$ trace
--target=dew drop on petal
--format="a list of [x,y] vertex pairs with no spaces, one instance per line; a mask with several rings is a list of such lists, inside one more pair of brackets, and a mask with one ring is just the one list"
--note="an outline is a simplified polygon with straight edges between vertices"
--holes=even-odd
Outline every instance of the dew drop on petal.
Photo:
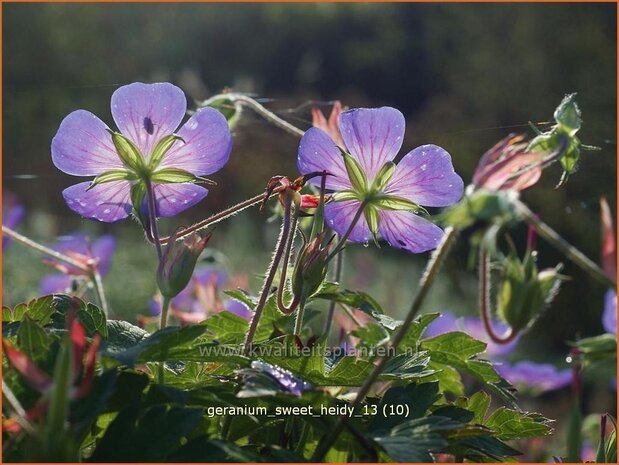
[[366,241],[362,244],[365,248],[369,247],[369,243],[370,242]]
[[110,213],[111,210],[107,208],[105,209],[104,209],[103,213],[106,214]]

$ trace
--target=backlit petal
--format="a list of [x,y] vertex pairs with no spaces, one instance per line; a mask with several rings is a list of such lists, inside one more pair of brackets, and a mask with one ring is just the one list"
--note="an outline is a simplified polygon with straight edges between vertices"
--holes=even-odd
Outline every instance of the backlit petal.
[[[355,215],[359,208],[361,202],[352,200],[350,201],[332,202],[325,205],[325,218],[328,226],[342,236],[348,229],[353,220]],[[347,240],[355,242],[368,242],[372,237],[364,215],[361,215]]]
[[415,253],[420,253],[436,248],[444,234],[443,230],[429,221],[409,211],[400,211],[382,210],[380,214],[379,231],[381,236],[393,247],[406,250]]
[[63,192],[63,196],[68,206],[74,211],[84,217],[110,223],[126,218],[130,213],[132,209],[130,198],[130,183],[127,181],[117,181],[100,184],[87,191],[91,183],[87,181],[66,188]]
[[[320,129],[316,128],[310,128],[305,133],[300,142],[298,152],[297,166],[301,174],[306,175],[313,172],[319,172],[326,171],[331,175],[326,177],[326,188],[333,190],[346,190],[352,187],[344,164],[344,160],[339,148],[327,133]],[[321,185],[321,177],[314,177],[309,182],[317,186]]]

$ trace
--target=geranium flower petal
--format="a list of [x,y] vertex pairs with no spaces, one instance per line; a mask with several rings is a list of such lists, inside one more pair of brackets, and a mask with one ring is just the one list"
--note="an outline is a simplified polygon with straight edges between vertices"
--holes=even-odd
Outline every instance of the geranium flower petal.
[[232,146],[232,139],[227,121],[221,113],[211,108],[203,108],[195,113],[179,130],[177,134],[183,139],[176,142],[164,157],[161,163],[161,167],[171,167],[183,169],[199,176],[207,175],[215,172],[222,168],[228,161]]
[[373,180],[376,174],[385,163],[394,159],[398,153],[402,145],[405,128],[405,119],[401,112],[393,108],[387,107],[373,109],[362,108],[350,110],[342,113],[339,121],[343,140],[350,154],[358,160],[364,170],[369,181]]
[[207,189],[196,184],[188,183],[173,183],[169,184],[158,184],[153,186],[156,201],[157,217],[171,217],[193,206],[203,199],[208,193]]
[[454,170],[449,153],[437,145],[424,145],[414,149],[403,157],[397,165],[393,176],[385,188],[385,193],[402,197],[423,206],[436,207],[448,206],[459,200],[462,196],[464,184],[462,179]]
[[510,383],[520,388],[520,387],[543,391],[550,391],[562,388],[571,384],[573,375],[570,369],[559,370],[553,365],[546,363],[537,363],[525,360],[512,364],[505,363],[495,365],[497,372]]
[[92,246],[92,254],[94,257],[99,259],[97,267],[100,274],[104,277],[109,271],[112,257],[116,249],[117,242],[114,236],[110,235],[102,235]]
[[[334,190],[344,190],[351,189],[352,185],[350,181],[344,164],[344,160],[339,148],[327,133],[320,129],[316,128],[310,128],[304,134],[299,144],[297,164],[300,173],[305,175],[314,172],[319,172],[326,171],[331,175],[326,177],[326,188]],[[321,181],[321,177],[311,178],[309,182],[320,187]]]
[[393,247],[403,249],[413,253],[420,253],[436,248],[444,234],[443,230],[429,221],[409,211],[400,211],[382,210],[380,214],[379,231],[381,236]]
[[604,309],[602,319],[603,327],[608,333],[617,334],[617,295],[614,291],[610,290],[605,294],[604,301]]
[[57,293],[65,293],[70,288],[73,279],[71,276],[64,274],[51,274],[43,277],[39,285],[39,289],[42,295],[45,295]]
[[63,119],[58,130],[51,143],[52,161],[56,167],[67,174],[79,176],[93,176],[112,169],[122,169],[123,165],[115,149],[106,124],[93,114],[84,110],[78,110],[71,113]]
[[92,183],[87,181],[66,188],[63,192],[63,196],[68,206],[74,211],[84,217],[111,223],[126,218],[130,213],[132,209],[132,205],[130,199],[130,183],[127,181],[115,181],[97,185],[91,189],[87,190]]
[[[352,201],[332,202],[325,205],[325,216],[328,226],[342,236],[348,229],[360,205],[359,201],[350,200]],[[362,214],[348,238],[348,240],[355,242],[368,242],[372,236],[364,215]]]
[[169,83],[156,83],[152,84],[138,83],[133,83],[119,88],[111,96],[111,110],[113,118],[120,132],[131,139],[141,150],[143,155],[148,158],[157,142],[165,136],[172,134],[177,129],[185,114],[187,105],[186,98],[182,90]]

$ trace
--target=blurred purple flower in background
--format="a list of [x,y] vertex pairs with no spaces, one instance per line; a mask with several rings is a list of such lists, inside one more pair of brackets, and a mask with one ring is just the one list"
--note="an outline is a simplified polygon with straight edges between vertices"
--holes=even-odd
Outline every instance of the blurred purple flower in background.
[[[93,243],[87,235],[78,232],[62,237],[52,248],[87,266],[95,266],[101,276],[105,276],[109,271],[113,255],[116,249],[116,239],[111,235],[103,235]],[[85,272],[70,265],[47,258],[44,262],[62,273],[46,275],[40,282],[40,292],[44,294],[61,293],[71,291],[72,283],[76,280],[90,279]]]
[[[175,317],[183,324],[196,323],[202,321],[211,315],[225,310],[235,314],[240,317],[249,320],[253,314],[250,308],[235,299],[226,299],[222,301],[219,292],[229,280],[227,274],[218,268],[210,266],[204,266],[196,269],[188,286],[170,301],[170,314]],[[152,315],[159,315],[161,311],[161,296],[156,296],[149,304],[149,309]]]
[[[146,177],[152,180],[156,203],[156,216],[171,217],[194,205],[207,195],[207,189],[194,183],[192,178],[211,174],[222,168],[228,160],[232,142],[228,125],[224,116],[210,107],[198,111],[175,133],[186,112],[186,98],[181,89],[169,83],[134,83],[117,88],[111,99],[112,116],[121,134],[115,141],[107,125],[92,113],[82,110],[73,111],[62,122],[52,142],[52,159],[56,167],[65,173],[76,176],[100,176],[98,183],[84,182],[69,187],[63,191],[63,197],[70,208],[84,217],[106,222],[114,222],[127,217],[132,212],[132,189]],[[116,144],[119,140],[127,148],[127,152],[135,154],[133,158],[121,155]],[[179,137],[171,139],[165,139],[175,134]]]
[[[26,211],[24,207],[19,203],[18,199],[14,194],[5,191],[2,195],[2,215],[3,225],[9,228],[14,229],[24,218]],[[10,243],[10,238],[3,236],[2,243],[2,249],[4,250]]]
[[[432,337],[455,331],[461,331],[477,339],[487,343],[486,354],[499,374],[516,387],[534,392],[544,392],[562,388],[569,385],[572,380],[572,369],[559,370],[553,365],[546,363],[538,363],[525,360],[513,364],[503,361],[516,347],[519,337],[507,344],[497,344],[489,340],[482,323],[480,319],[475,317],[462,317],[458,318],[449,312],[441,312],[441,316],[432,322],[428,327],[425,334],[426,337]],[[508,330],[508,326],[498,321],[492,321],[494,328],[499,332],[504,332]]]
[[[423,145],[406,154],[397,165],[392,164],[403,143],[405,124],[403,114],[394,108],[384,107],[376,109],[355,109],[344,112],[339,116],[339,126],[348,157],[342,153],[336,142],[324,131],[318,128],[310,128],[303,136],[299,146],[297,165],[300,172],[305,175],[314,172],[326,171],[331,175],[326,178],[326,188],[336,191],[333,201],[325,206],[325,217],[328,225],[340,234],[344,234],[351,224],[362,203],[366,202],[364,210],[348,238],[354,242],[366,242],[380,234],[391,246],[417,253],[433,249],[437,246],[444,232],[437,226],[416,214],[420,205],[435,207],[449,206],[461,198],[463,190],[463,181],[454,171],[449,153],[435,145]],[[320,181],[317,177],[309,182],[319,185]],[[355,167],[353,176],[350,170],[351,166]]]
[[615,291],[610,290],[605,294],[604,301],[604,308],[602,318],[603,327],[608,333],[617,334],[617,295]]
[[513,364],[505,363],[495,364],[495,368],[499,374],[516,387],[541,392],[549,391],[559,389],[570,385],[572,381],[572,369],[557,369],[554,365],[546,363],[537,363],[525,360]]

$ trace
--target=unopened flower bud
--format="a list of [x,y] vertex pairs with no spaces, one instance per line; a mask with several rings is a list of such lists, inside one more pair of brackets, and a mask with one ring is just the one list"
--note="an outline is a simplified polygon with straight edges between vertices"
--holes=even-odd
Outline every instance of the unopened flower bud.
[[190,282],[198,258],[206,246],[211,236],[212,232],[203,237],[196,233],[193,234],[181,241],[176,241],[177,230],[170,238],[165,248],[157,270],[157,282],[162,295],[168,298],[172,298],[179,294]]
[[561,263],[555,268],[538,271],[535,261],[535,254],[528,251],[522,263],[514,254],[506,259],[504,280],[499,289],[498,300],[498,312],[502,319],[516,331],[520,331],[526,329],[539,317],[546,306],[552,301],[558,290],[562,278],[559,273],[562,267]]
[[329,246],[323,247],[322,242],[325,233],[321,233],[309,241],[300,254],[295,265],[294,273],[292,279],[292,289],[294,296],[303,299],[309,297],[315,293],[323,283],[327,273],[328,267]]

